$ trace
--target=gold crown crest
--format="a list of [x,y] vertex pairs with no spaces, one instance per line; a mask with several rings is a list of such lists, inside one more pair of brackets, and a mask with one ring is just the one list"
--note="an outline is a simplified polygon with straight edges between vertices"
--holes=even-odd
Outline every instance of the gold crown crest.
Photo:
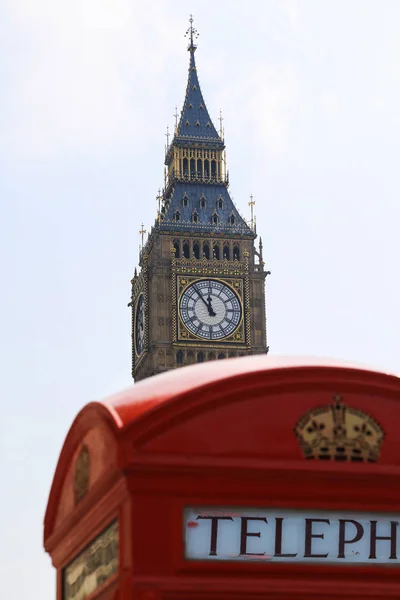
[[345,405],[340,395],[335,395],[331,405],[310,410],[299,419],[294,430],[302,448],[304,456],[308,459],[367,462],[376,462],[379,457],[381,445],[385,435],[383,430],[373,418],[360,410],[354,409]]

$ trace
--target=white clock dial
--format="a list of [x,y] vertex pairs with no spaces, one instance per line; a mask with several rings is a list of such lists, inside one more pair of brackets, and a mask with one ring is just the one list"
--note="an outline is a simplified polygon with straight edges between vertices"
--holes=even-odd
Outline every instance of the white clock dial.
[[211,340],[221,340],[232,334],[240,324],[242,317],[242,305],[236,293],[229,285],[217,280],[203,279],[190,284],[181,295],[179,306],[180,315],[184,324],[189,331],[200,338]]

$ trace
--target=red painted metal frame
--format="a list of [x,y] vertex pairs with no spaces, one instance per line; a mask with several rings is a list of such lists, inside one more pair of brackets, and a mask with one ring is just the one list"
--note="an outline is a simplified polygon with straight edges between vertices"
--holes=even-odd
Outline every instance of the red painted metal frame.
[[[206,595],[216,599],[253,598],[400,598],[399,570],[395,567],[232,562],[188,561],[184,559],[183,512],[185,506],[284,508],[400,513],[400,453],[394,431],[400,431],[400,383],[397,377],[341,364],[277,362],[267,357],[252,357],[187,368],[143,382],[105,402],[88,404],[78,416],[67,437],[55,475],[45,520],[45,545],[59,571],[90,541],[90,537],[109,523],[111,505],[118,509],[122,531],[121,568],[118,579],[93,598],[157,600],[200,599]],[[298,446],[293,443],[293,429],[288,427],[286,444],[293,446],[292,456],[281,460],[268,456],[268,448],[263,455],[212,454],[217,440],[205,440],[201,427],[219,411],[222,415],[241,403],[297,396],[305,405],[315,392],[325,397],[337,392],[354,397],[358,408],[363,400],[389,432],[382,451],[382,460],[377,464],[331,463],[305,461]],[[72,454],[87,428],[107,422],[118,446],[118,471],[107,481],[115,481],[110,489],[103,481],[82,507],[54,531],[55,517],[65,475]],[[176,441],[186,430],[202,441],[202,450],[188,449],[191,440],[182,436],[182,451],[177,450]],[[285,410],[297,421],[299,406],[286,405]],[[228,431],[221,430],[218,444],[229,443]],[[269,417],[271,423],[280,410],[278,401]],[[316,406],[313,398],[307,408]],[[59,582],[57,598],[61,599]],[[227,429],[236,424],[227,422]]]

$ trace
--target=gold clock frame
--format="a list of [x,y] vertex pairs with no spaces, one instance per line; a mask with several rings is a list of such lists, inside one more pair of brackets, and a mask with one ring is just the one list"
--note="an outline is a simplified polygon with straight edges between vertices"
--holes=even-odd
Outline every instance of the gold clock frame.
[[[176,258],[176,249],[172,246],[170,250],[171,257],[172,295],[172,342],[174,347],[181,347],[200,346],[205,349],[229,348],[241,351],[249,351],[251,347],[250,287],[249,278],[249,252],[243,251],[243,261],[234,260],[230,261],[225,259],[221,261],[216,259]],[[243,295],[241,299],[243,303],[243,335],[240,341],[228,341],[227,339],[211,341],[188,336],[183,338],[179,336],[179,324],[180,318],[178,314],[178,280],[179,276],[193,277],[197,279],[220,279],[226,284],[237,278],[243,281]]]
[[[243,278],[237,277],[228,277],[224,278],[208,275],[201,277],[197,275],[177,275],[177,300],[176,304],[177,318],[177,341],[190,342],[199,342],[218,345],[227,344],[246,344],[245,320],[244,283]],[[179,309],[181,298],[187,289],[194,283],[207,280],[217,281],[229,287],[237,297],[241,308],[241,315],[240,322],[232,333],[226,337],[215,340],[209,340],[191,333],[183,322]]]

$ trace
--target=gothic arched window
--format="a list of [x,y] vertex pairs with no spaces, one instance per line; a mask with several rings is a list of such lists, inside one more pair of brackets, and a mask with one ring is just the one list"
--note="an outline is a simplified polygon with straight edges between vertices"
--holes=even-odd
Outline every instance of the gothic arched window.
[[232,214],[229,218],[229,222],[231,225],[235,224],[235,216]]
[[212,218],[212,222],[215,224],[218,224],[219,220],[219,218],[217,214],[213,214]]
[[201,197],[200,200],[200,208],[206,208],[206,201],[205,197]]
[[213,249],[213,258],[214,258],[218,260],[220,259],[220,253],[219,246],[218,244],[214,244]]
[[183,256],[186,258],[190,258],[190,247],[188,242],[185,242],[183,245]]
[[233,259],[236,260],[240,260],[240,256],[239,247],[238,245],[235,245],[233,249]]
[[223,207],[223,202],[222,198],[219,198],[217,201],[217,207],[218,209],[222,209]]
[[225,244],[223,248],[223,258],[229,260],[230,258],[230,249],[228,244]]
[[193,252],[194,256],[196,259],[200,259],[200,247],[198,242],[194,242],[193,247]]
[[196,223],[197,223],[199,219],[198,217],[198,213],[195,211],[192,216],[192,221]]
[[176,258],[180,258],[180,254],[179,243],[177,240],[174,240],[173,245],[175,249],[175,256]]
[[224,353],[220,353],[218,356],[218,359],[225,359],[225,355]]
[[177,364],[182,364],[183,362],[183,354],[182,350],[179,350],[176,354],[176,360]]
[[185,194],[182,200],[183,206],[188,206],[188,200],[189,200],[187,196]]
[[200,363],[204,362],[204,354],[203,352],[199,352],[197,355],[197,362]]
[[175,213],[175,221],[180,221],[180,212],[177,210]]
[[210,258],[210,248],[208,242],[205,242],[203,246],[203,253],[205,258],[208,259]]

